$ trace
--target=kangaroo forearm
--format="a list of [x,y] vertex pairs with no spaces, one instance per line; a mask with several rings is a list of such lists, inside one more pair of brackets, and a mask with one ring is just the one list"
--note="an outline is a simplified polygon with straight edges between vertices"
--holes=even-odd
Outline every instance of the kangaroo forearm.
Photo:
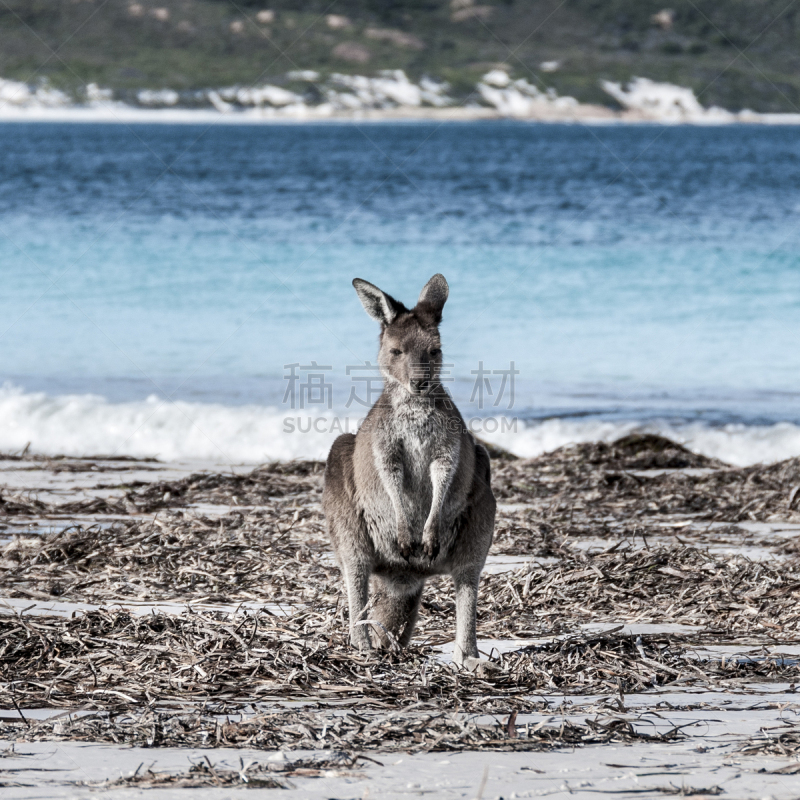
[[406,525],[406,514],[403,506],[402,495],[403,476],[402,467],[395,463],[389,463],[378,461],[378,470],[383,486],[389,497],[393,508],[398,525]]
[[432,501],[429,516],[429,520],[436,518],[441,513],[444,502],[456,471],[458,463],[456,459],[449,458],[435,459],[431,464],[430,471],[432,490]]

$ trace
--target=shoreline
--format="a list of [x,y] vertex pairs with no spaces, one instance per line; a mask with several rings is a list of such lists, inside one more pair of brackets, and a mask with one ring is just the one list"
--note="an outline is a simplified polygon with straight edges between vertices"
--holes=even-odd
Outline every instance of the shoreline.
[[565,109],[547,108],[540,113],[524,115],[509,115],[488,107],[467,108],[403,107],[317,114],[311,106],[302,112],[282,113],[275,108],[224,112],[208,109],[148,109],[121,105],[110,108],[81,107],[0,109],[0,124],[40,123],[83,124],[186,124],[263,125],[329,124],[446,123],[495,122],[500,121],[527,123],[602,125],[650,125],[712,127],[736,125],[800,126],[800,114],[741,112],[723,116],[710,115],[702,118],[669,119],[629,109],[618,111],[602,106],[580,105]]
[[505,69],[492,69],[483,76],[467,99],[459,101],[448,95],[449,84],[423,78],[418,85],[410,81],[403,70],[381,70],[376,77],[336,74],[321,82],[319,73],[287,73],[286,77],[314,89],[320,102],[309,100],[307,91],[302,94],[270,83],[257,88],[233,86],[181,94],[171,89],[139,91],[133,106],[128,98],[114,97],[114,91],[92,83],[85,86],[82,94],[72,96],[44,84],[37,87],[0,78],[0,122],[61,122],[164,123],[174,124],[227,122],[231,124],[334,122],[471,122],[487,120],[510,120],[551,123],[614,124],[667,124],[718,125],[741,124],[800,125],[800,113],[761,113],[748,109],[733,112],[716,106],[704,107],[690,88],[634,76],[626,85],[605,80],[600,82],[602,90],[617,104],[615,108],[559,95],[551,88],[544,91],[523,78],[514,80]]

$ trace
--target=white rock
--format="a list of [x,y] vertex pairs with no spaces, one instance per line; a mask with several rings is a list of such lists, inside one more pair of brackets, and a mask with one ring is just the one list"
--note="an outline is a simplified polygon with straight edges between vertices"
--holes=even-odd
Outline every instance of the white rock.
[[163,89],[161,90],[142,90],[138,92],[137,99],[140,104],[148,106],[173,106],[177,104],[180,98],[176,91],[169,89]]
[[0,105],[9,106],[24,106],[29,104],[34,94],[26,84],[20,82],[0,79]]
[[242,105],[262,106],[266,104],[277,107],[288,106],[293,104],[302,103],[302,98],[298,95],[283,88],[272,85],[265,85],[260,87],[238,89],[235,94],[235,100]]
[[113,90],[99,87],[97,83],[90,83],[85,88],[87,101],[90,105],[101,104],[106,104],[113,100]]
[[496,69],[488,72],[482,77],[482,83],[497,88],[504,88],[510,84],[511,80],[508,74],[505,70]]
[[[524,78],[506,82],[507,74],[499,69],[486,74],[476,87],[485,103],[496,108],[498,112],[504,116],[525,118],[539,113],[556,110],[563,111],[572,109],[578,105],[577,99],[570,97],[561,97],[551,88],[544,92]],[[498,87],[501,82],[504,87]]]
[[214,90],[209,90],[207,93],[207,98],[217,110],[222,113],[228,113],[233,110],[233,106],[224,100],[222,98],[218,92]]
[[722,122],[735,120],[735,115],[722,109],[716,108],[706,109],[699,102],[692,89],[668,83],[659,83],[649,79],[636,77],[631,80],[625,90],[619,82],[601,81],[602,88],[627,109],[638,111],[656,120],[680,122]]
[[393,70],[380,73],[383,77],[372,79],[373,90],[377,93],[381,93],[399,106],[419,107],[422,103],[421,88],[410,82],[402,70]]
[[72,101],[67,94],[44,83],[35,88],[18,81],[0,79],[0,107],[31,108],[56,108],[70,105]]
[[364,104],[358,96],[349,92],[338,92],[334,90],[328,90],[326,96],[329,104],[337,110],[359,110],[364,108]]
[[[331,76],[331,82],[349,89],[359,102],[359,107],[366,108],[419,107],[423,101],[423,93],[420,87],[410,82],[402,70],[387,70],[379,73],[379,77],[373,78],[356,75],[347,75],[336,73]],[[350,108],[356,108],[351,97],[346,97],[344,93],[334,92],[328,95],[330,101],[334,103],[339,102]]]
[[436,81],[427,77],[424,77],[420,80],[421,98],[423,102],[436,107],[441,107],[451,105],[454,101],[446,94],[450,87],[449,83]]
[[513,82],[513,86],[522,93],[530,97],[538,99],[542,97],[542,92],[534,85],[530,83],[525,79],[519,79]]

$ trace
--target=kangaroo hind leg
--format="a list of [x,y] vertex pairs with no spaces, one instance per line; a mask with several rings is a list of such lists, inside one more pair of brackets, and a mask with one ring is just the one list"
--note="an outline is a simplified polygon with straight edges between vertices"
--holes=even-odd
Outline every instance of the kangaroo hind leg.
[[375,581],[376,585],[374,618],[378,624],[374,630],[384,647],[391,648],[394,639],[401,647],[407,646],[411,639],[416,622],[424,585],[424,578],[402,581],[380,578]]

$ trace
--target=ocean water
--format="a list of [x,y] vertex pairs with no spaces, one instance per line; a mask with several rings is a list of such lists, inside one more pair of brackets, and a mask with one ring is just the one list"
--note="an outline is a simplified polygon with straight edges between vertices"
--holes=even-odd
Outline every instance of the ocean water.
[[528,456],[574,441],[613,438],[631,430],[658,430],[735,464],[771,461],[800,454],[800,128],[786,127],[595,126],[486,122],[240,126],[0,124],[0,452],[29,447],[45,453],[109,453],[236,462],[323,455],[338,430],[355,427],[379,385],[365,365],[376,357],[378,327],[363,311],[350,282],[364,277],[410,305],[432,273],[443,272],[451,285],[442,332],[451,390],[478,434]]

